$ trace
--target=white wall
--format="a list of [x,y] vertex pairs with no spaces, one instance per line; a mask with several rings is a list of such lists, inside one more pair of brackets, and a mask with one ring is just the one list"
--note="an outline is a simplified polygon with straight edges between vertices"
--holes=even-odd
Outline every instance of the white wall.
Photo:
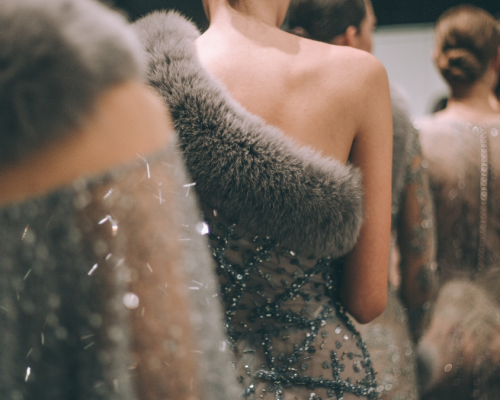
[[429,113],[433,105],[438,98],[447,94],[447,87],[431,60],[431,54],[433,47],[433,25],[403,25],[388,27],[379,27],[374,34],[374,55],[381,60],[387,70],[390,82],[402,88],[407,95],[412,116],[417,117]]

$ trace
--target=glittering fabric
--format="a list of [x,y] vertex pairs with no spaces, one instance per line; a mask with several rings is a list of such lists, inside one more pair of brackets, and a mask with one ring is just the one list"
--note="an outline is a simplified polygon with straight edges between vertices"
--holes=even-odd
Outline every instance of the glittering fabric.
[[[434,259],[435,247],[435,233],[432,201],[425,163],[423,159],[417,130],[413,126],[406,110],[402,105],[402,99],[393,87],[390,95],[392,99],[394,139],[393,158],[392,235],[394,240],[391,247],[391,254],[387,305],[382,315],[366,325],[356,325],[365,340],[371,355],[374,367],[377,372],[377,391],[382,399],[393,400],[418,399],[416,353],[407,310],[402,300],[402,277],[409,268],[419,268],[417,284],[423,292],[428,292],[432,289],[435,279],[432,263]],[[396,248],[401,255],[395,258]]]
[[480,124],[453,122],[440,122],[430,117],[419,121],[424,154],[427,159],[431,186],[434,197],[438,230],[438,243],[437,258],[439,274],[443,283],[452,277],[460,276],[471,278],[477,271],[489,268],[500,263],[500,204],[499,200],[500,186],[500,160],[497,155],[500,154],[500,123],[480,126]]
[[235,399],[238,393],[232,389],[234,378],[221,326],[220,303],[216,293],[211,258],[201,234],[204,225],[200,222],[192,195],[192,184],[185,176],[179,162],[175,145],[152,157],[142,158],[96,177],[82,180],[44,195],[0,208],[0,398],[8,400],[173,399]]
[[418,121],[424,154],[427,160],[436,212],[438,246],[437,251],[437,260],[441,286],[434,308],[430,326],[419,346],[421,358],[428,371],[424,399],[489,399],[498,398],[500,393],[499,352],[496,346],[500,324],[498,288],[500,277],[499,269],[500,261],[500,182],[499,178],[500,166],[500,123],[446,121],[430,117]]
[[338,276],[342,266],[341,261],[328,258],[318,259],[313,256],[306,257],[284,248],[271,238],[254,234],[239,226],[225,222],[216,210],[205,208],[205,214],[214,258],[218,263],[217,274],[220,278],[221,294],[226,310],[226,329],[236,356],[236,370],[246,398],[307,399],[377,398],[375,387],[375,376],[366,347],[337,298]]

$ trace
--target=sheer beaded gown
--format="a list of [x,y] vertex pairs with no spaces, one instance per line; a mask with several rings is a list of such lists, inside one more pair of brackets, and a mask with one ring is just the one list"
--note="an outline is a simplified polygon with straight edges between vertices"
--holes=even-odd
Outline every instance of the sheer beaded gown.
[[209,226],[212,251],[218,265],[217,272],[221,286],[221,294],[226,310],[226,323],[228,335],[237,359],[236,366],[239,383],[243,385],[245,395],[250,398],[343,398],[349,398],[348,393],[366,396],[374,393],[371,389],[375,377],[366,347],[340,304],[336,301],[339,273],[343,263],[328,257],[319,259],[313,256],[301,256],[268,237],[256,234],[236,224],[230,224],[214,214],[215,209],[205,208],[205,217]]
[[212,252],[217,264],[221,295],[225,310],[225,324],[230,344],[236,357],[235,368],[245,399],[283,399],[287,400],[377,398],[375,374],[365,345],[338,300],[338,282],[342,269],[342,256],[354,245],[361,222],[361,187],[358,172],[351,167],[319,155],[308,148],[300,148],[281,132],[245,110],[228,95],[220,83],[210,76],[198,62],[193,41],[200,35],[194,26],[175,13],[155,13],[137,22],[136,28],[149,58],[149,82],[169,105],[186,162],[201,201]]
[[92,178],[84,179],[46,194],[0,207],[0,399],[108,399],[236,399],[228,353],[224,351],[224,339],[210,256],[201,235],[202,229],[190,184],[184,173],[175,144],[171,143],[165,150],[153,156],[143,157]]
[[500,160],[498,156],[500,152],[500,121],[493,123],[479,123],[439,120],[430,116],[419,121],[423,151],[428,164],[431,187],[434,196],[437,225],[437,259],[441,284],[454,277],[472,279],[478,273],[500,264],[500,237],[499,233],[500,221]]
[[93,0],[1,0],[0,5],[0,265],[0,400],[229,400],[237,397],[222,324],[222,312],[216,293],[216,282],[207,241],[202,237],[203,223],[167,116],[162,103],[140,80],[145,69],[142,48],[129,23],[118,13]]
[[[436,212],[438,246],[437,251],[438,272],[441,286],[430,327],[419,347],[423,360],[434,362],[433,356],[438,357],[439,371],[431,370],[427,389],[426,398],[468,398],[489,399],[498,397],[498,349],[495,345],[497,339],[499,322],[498,307],[498,292],[500,252],[500,183],[499,179],[500,163],[498,156],[500,149],[500,122],[460,122],[429,117],[419,121],[423,151],[428,163],[431,187],[433,192]],[[444,360],[449,360],[449,366],[439,364]],[[445,376],[438,375],[444,368]]]

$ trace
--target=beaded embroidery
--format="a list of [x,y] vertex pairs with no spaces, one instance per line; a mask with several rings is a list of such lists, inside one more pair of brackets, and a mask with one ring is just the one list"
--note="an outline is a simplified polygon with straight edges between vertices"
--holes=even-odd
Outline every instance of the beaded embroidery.
[[[217,273],[221,284],[221,296],[226,308],[226,327],[230,343],[238,359],[259,359],[259,365],[254,369],[244,361],[237,361],[238,381],[244,385],[244,395],[251,398],[258,396],[262,399],[271,392],[277,400],[283,400],[287,390],[296,395],[299,390],[298,399],[320,399],[320,389],[327,398],[343,399],[345,392],[372,399],[378,399],[376,379],[366,346],[341,305],[336,299],[340,262],[327,258],[302,257],[289,250],[281,248],[277,242],[265,236],[255,236],[235,225],[224,223],[215,211],[211,210],[206,213],[210,232],[209,236],[213,255],[218,265]],[[313,365],[317,371],[318,364],[323,372],[318,375],[308,374]]]
[[478,263],[477,265],[478,271],[482,271],[485,267],[485,261],[486,239],[488,207],[487,201],[488,199],[488,141],[486,129],[484,123],[480,123],[479,129],[480,133],[481,162],[480,169],[481,172],[480,177],[480,195],[479,218],[479,232],[478,255]]
[[[498,171],[499,167],[498,160],[494,155],[498,153],[500,144],[498,140],[498,122],[486,125],[484,121],[477,122],[439,121],[432,118],[425,122],[425,133],[422,137],[430,167],[430,177],[435,201],[438,232],[438,260],[441,287],[434,313],[435,322],[442,315],[450,316],[453,305],[462,300],[460,314],[452,319],[453,328],[442,351],[453,354],[447,379],[435,382],[432,390],[454,398],[458,395],[469,398],[497,398],[498,371],[494,354],[487,345],[492,340],[483,335],[483,327],[493,324],[496,304],[479,300],[480,296],[496,296],[497,292],[498,267],[500,258],[498,232],[500,203],[498,199],[499,188]],[[468,345],[475,350],[465,357],[463,341],[470,336],[472,340]],[[453,303],[445,301],[454,293],[458,294]],[[474,287],[476,292],[466,293],[465,287]],[[434,345],[435,339],[429,337],[428,341]],[[471,304],[470,308],[466,310],[463,304]],[[460,281],[464,281],[459,288]]]

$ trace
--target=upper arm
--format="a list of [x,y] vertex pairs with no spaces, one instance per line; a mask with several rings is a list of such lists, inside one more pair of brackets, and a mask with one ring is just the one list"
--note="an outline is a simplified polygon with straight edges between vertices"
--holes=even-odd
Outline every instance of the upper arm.
[[368,322],[380,314],[385,307],[387,296],[387,282],[391,216],[392,139],[392,117],[388,82],[385,70],[378,60],[371,58],[367,59],[365,75],[360,79],[361,85],[358,115],[358,128],[351,150],[350,161],[362,170],[364,195],[364,221],[357,244],[346,258],[341,289],[341,298],[347,310],[361,323]]

